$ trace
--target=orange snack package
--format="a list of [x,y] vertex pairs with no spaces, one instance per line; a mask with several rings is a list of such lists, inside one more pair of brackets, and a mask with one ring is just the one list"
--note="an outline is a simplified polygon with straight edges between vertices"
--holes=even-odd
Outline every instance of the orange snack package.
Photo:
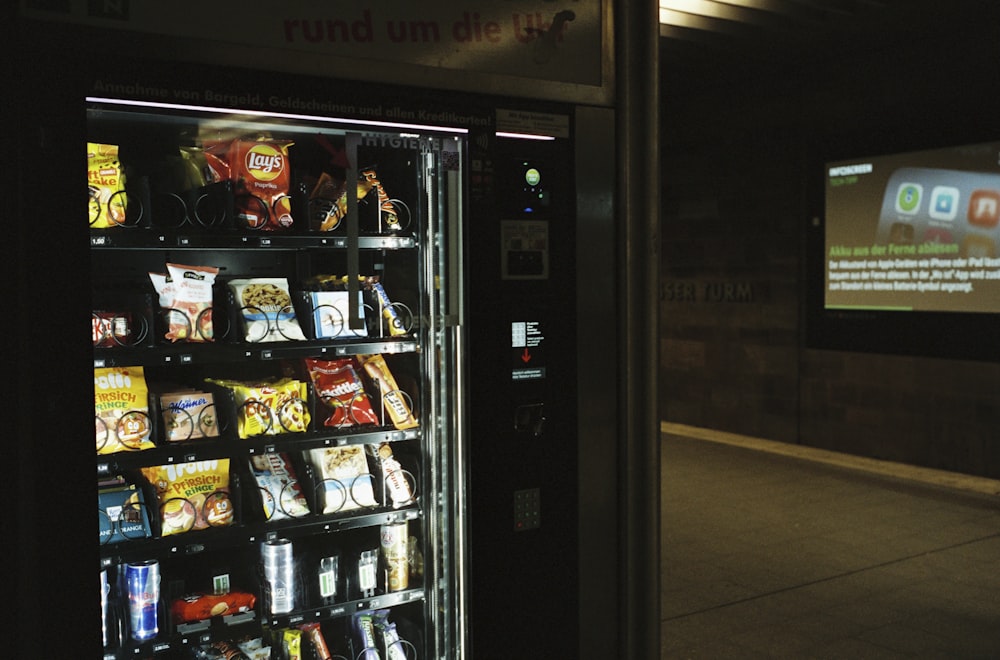
[[236,195],[236,215],[248,228],[265,230],[288,229],[294,224],[291,211],[290,184],[291,180],[288,153],[288,148],[294,143],[286,140],[254,139],[241,138],[233,141],[230,147],[228,159]]

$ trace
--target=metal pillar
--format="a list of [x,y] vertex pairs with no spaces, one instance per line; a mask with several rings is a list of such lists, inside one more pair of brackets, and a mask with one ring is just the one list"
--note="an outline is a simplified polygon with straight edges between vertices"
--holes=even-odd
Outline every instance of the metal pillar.
[[622,640],[620,657],[653,660],[660,656],[659,473],[659,437],[657,416],[657,373],[658,369],[657,300],[660,238],[659,233],[659,140],[658,3],[654,0],[623,0],[616,4],[616,81],[618,189],[618,217],[621,224],[619,278],[623,307],[619,316],[621,341],[619,467],[621,563],[619,628]]

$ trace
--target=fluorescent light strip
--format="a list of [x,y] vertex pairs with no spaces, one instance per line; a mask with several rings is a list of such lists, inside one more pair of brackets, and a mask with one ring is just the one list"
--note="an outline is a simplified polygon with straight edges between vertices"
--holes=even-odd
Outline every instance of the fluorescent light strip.
[[780,5],[773,0],[659,0],[659,21],[661,25],[671,25],[696,29],[713,29],[708,21],[723,21],[756,25],[761,25],[763,21],[769,20],[763,14],[785,14]]
[[499,137],[518,139],[549,141],[557,139],[553,136],[505,132],[501,132],[497,131],[495,135]]
[[730,8],[710,0],[660,0],[659,7],[662,16],[664,11],[671,11],[708,17],[713,17],[720,18],[725,11]]
[[720,12],[731,8],[746,9],[777,13],[782,13],[782,8],[779,1],[773,0],[659,0],[659,8],[707,16],[713,16]]
[[343,119],[326,116],[309,115],[251,110],[243,110],[209,106],[140,101],[97,97],[86,97],[87,102],[161,109],[224,113],[231,114],[236,113],[259,117],[314,121],[333,124],[363,125],[376,127],[467,134],[469,130],[464,128],[368,120]]

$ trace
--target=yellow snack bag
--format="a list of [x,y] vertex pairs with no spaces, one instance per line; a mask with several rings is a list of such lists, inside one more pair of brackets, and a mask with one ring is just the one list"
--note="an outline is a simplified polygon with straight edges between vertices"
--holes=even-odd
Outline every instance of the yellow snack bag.
[[284,378],[273,382],[259,382],[247,383],[231,380],[212,380],[207,381],[226,388],[232,392],[237,414],[237,430],[239,438],[246,439],[254,436],[305,432],[308,428],[310,417],[306,404],[307,386],[306,382],[288,378]]
[[162,528],[161,535],[166,536],[186,532],[191,530],[230,525],[233,521],[234,511],[229,495],[229,459],[210,460],[145,467],[141,468],[143,474],[155,489],[160,507]]
[[118,156],[119,146],[96,143],[87,143],[88,165],[89,223],[92,228],[105,228],[123,225],[126,221],[127,198],[125,192],[125,173]]
[[301,649],[301,645],[302,631],[298,629],[288,629],[283,632],[283,642],[288,660],[302,660]]
[[151,439],[152,426],[148,412],[148,391],[142,367],[94,368],[95,433],[97,453],[102,454],[149,449],[155,446]]

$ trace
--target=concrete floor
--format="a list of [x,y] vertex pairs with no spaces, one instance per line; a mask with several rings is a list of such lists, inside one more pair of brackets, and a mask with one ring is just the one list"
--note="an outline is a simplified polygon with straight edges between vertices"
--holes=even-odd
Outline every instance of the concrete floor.
[[828,452],[814,452],[775,443],[741,441],[737,436],[685,433],[681,427],[662,434],[661,620],[662,659],[847,658],[1000,658],[1000,495],[999,482],[928,472],[916,475],[909,469],[876,462],[844,463]]

